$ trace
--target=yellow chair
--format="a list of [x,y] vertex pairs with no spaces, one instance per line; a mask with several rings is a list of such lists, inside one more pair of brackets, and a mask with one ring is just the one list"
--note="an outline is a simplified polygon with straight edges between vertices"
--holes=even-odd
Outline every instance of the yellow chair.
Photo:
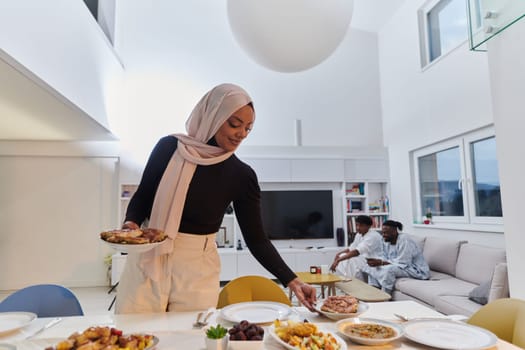
[[492,332],[501,339],[520,347],[525,348],[525,301],[513,298],[501,298],[493,301],[485,305],[470,317],[466,323],[484,328]]
[[253,276],[243,276],[232,280],[225,285],[220,292],[218,301],[217,308],[221,308],[228,305],[242,302],[257,301],[270,301],[279,302],[291,306],[291,302],[282,288],[275,282],[268,278],[260,276]]

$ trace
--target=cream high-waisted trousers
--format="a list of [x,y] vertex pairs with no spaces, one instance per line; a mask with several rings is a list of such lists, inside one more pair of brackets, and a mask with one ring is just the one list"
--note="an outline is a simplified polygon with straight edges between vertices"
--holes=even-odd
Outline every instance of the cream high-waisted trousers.
[[139,265],[141,254],[129,254],[119,283],[116,304],[116,313],[145,313],[154,312],[203,310],[216,306],[220,287],[219,283],[220,261],[215,242],[215,234],[201,235],[178,233],[173,242],[174,248],[172,253],[158,256],[166,272],[165,277],[158,281],[154,281],[145,275]]

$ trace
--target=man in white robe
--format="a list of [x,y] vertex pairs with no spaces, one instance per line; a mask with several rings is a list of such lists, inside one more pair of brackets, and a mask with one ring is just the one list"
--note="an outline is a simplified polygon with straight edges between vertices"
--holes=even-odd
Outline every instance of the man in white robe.
[[336,255],[330,269],[332,271],[347,278],[356,278],[363,279],[361,269],[367,265],[367,258],[376,258],[382,256],[382,236],[375,230],[370,230],[373,222],[369,216],[361,215],[356,218],[356,233],[354,240],[348,248],[336,254]]
[[383,223],[382,229],[383,241],[383,251],[382,258],[378,259],[367,259],[367,266],[363,267],[363,272],[368,278],[369,284],[381,289],[391,295],[397,278],[402,277],[409,277],[417,279],[428,279],[430,275],[429,271],[429,267],[423,256],[422,252],[418,245],[408,235],[397,232],[403,228],[401,223],[392,220],[388,220]]

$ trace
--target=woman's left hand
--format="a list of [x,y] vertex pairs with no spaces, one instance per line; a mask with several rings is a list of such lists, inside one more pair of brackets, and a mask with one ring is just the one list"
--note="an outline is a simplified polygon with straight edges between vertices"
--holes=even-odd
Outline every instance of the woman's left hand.
[[316,301],[316,290],[314,287],[303,282],[299,278],[295,278],[295,279],[288,283],[287,287],[291,289],[291,290],[296,296],[300,303],[307,307],[310,311],[315,312],[314,305]]

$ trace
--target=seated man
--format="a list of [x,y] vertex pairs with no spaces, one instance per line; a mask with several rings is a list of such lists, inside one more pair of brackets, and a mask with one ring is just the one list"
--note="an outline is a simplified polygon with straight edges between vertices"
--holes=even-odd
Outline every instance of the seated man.
[[401,223],[393,220],[388,220],[383,223],[382,229],[382,233],[384,241],[383,246],[383,259],[367,259],[367,266],[363,268],[363,273],[368,276],[368,283],[376,287],[380,288],[388,294],[392,294],[395,282],[398,277],[409,277],[417,279],[428,279],[430,275],[428,265],[424,259],[422,252],[418,245],[406,235],[398,232],[403,227]]
[[335,272],[348,278],[355,277],[363,280],[361,269],[367,265],[366,258],[377,257],[382,256],[382,239],[380,234],[374,230],[370,230],[373,222],[369,216],[359,215],[356,219],[356,229],[357,233],[354,240],[348,248],[336,254],[330,270]]

